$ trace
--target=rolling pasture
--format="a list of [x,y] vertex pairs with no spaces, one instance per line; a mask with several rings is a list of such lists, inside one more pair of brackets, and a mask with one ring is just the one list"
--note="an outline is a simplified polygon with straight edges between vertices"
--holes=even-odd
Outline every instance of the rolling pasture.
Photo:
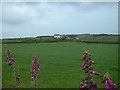
[[41,72],[37,72],[37,81],[35,87],[38,88],[79,88],[80,83],[82,79],[85,76],[84,71],[81,70],[81,64],[84,62],[80,59],[82,59],[83,51],[85,50],[89,50],[92,55],[92,59],[97,63],[94,65],[95,71],[97,71],[102,75],[98,76],[94,76],[94,81],[98,82],[99,88],[103,88],[103,84],[101,82],[102,76],[107,72],[110,74],[113,80],[113,83],[116,83],[118,88],[118,72],[120,71],[118,68],[118,44],[109,44],[89,43],[85,43],[70,41],[72,42],[67,41],[69,42],[63,42],[43,43],[17,43],[7,44],[3,44],[2,53],[2,82],[3,88],[14,88],[16,87],[16,83],[12,71],[7,64],[6,53],[6,48],[8,48],[11,50],[12,54],[13,57],[14,55],[15,61],[15,66],[16,68],[18,64],[20,66],[20,70],[21,78],[20,88],[30,88],[30,68],[35,55],[38,59],[39,60]]

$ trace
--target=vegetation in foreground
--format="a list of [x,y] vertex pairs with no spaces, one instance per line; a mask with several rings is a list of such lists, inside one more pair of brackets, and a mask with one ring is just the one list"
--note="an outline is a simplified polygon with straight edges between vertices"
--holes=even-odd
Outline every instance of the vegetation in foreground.
[[[116,44],[90,44],[74,42],[61,42],[59,43],[46,43],[26,44],[3,44],[3,69],[3,88],[15,87],[15,84],[13,79],[13,75],[12,75],[10,70],[6,63],[6,47],[8,47],[13,51],[12,54],[14,54],[14,58],[16,58],[17,62],[15,63],[20,64],[21,64],[20,73],[22,73],[21,78],[21,82],[20,87],[23,88],[28,88],[30,85],[30,81],[29,70],[31,66],[31,62],[34,56],[37,56],[39,61],[41,64],[41,72],[37,75],[38,77],[36,85],[36,88],[80,88],[78,87],[80,83],[82,78],[84,77],[84,73],[80,69],[82,53],[85,50],[90,50],[92,54],[94,54],[93,60],[97,62],[97,63],[95,66],[96,71],[101,72],[101,75],[104,75],[104,73],[109,72],[110,74],[113,78],[113,82],[116,83],[118,89],[119,85],[118,84],[118,76],[117,76],[119,71],[118,66],[118,45]],[[100,88],[104,87],[103,86],[103,84],[101,82],[102,77],[95,77],[95,82],[98,83]]]

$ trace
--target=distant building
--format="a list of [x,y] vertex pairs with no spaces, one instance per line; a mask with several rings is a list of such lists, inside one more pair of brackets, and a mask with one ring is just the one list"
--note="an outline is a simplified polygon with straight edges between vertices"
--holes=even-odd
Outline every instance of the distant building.
[[54,38],[62,38],[63,36],[59,34],[54,34]]

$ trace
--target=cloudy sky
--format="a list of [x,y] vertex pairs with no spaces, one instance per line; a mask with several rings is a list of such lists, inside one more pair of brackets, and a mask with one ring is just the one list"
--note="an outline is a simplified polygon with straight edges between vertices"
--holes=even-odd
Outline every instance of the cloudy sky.
[[12,2],[2,3],[2,26],[3,30],[2,34],[2,38],[24,37],[38,36],[45,35],[64,34],[71,34],[90,33],[118,33],[118,3],[116,2],[26,2],[17,2],[19,3]]

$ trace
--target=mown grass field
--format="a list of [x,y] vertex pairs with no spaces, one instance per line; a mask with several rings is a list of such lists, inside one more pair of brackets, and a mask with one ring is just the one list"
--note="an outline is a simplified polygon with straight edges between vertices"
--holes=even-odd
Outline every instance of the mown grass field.
[[11,70],[7,64],[6,55],[6,48],[8,48],[12,51],[12,55],[13,55],[16,61],[15,62],[15,66],[19,65],[20,66],[21,80],[20,88],[29,88],[30,86],[30,69],[32,61],[34,58],[36,55],[40,63],[41,72],[37,72],[37,79],[36,88],[78,88],[82,78],[84,78],[84,71],[81,70],[81,64],[84,62],[80,59],[82,58],[82,54],[84,50],[89,50],[92,54],[92,58],[95,62],[96,60],[96,64],[94,65],[95,71],[100,72],[101,75],[101,76],[97,76],[94,75],[94,80],[98,83],[100,88],[103,88],[103,84],[101,82],[102,77],[100,77],[103,75],[107,72],[110,74],[113,80],[113,82],[117,84],[117,89],[118,87],[118,73],[120,70],[119,68],[118,70],[118,44],[92,44],[76,42],[57,42],[53,43],[35,43],[17,44],[3,44],[2,53],[2,82],[3,88],[12,88],[16,87],[16,86],[12,71]]

